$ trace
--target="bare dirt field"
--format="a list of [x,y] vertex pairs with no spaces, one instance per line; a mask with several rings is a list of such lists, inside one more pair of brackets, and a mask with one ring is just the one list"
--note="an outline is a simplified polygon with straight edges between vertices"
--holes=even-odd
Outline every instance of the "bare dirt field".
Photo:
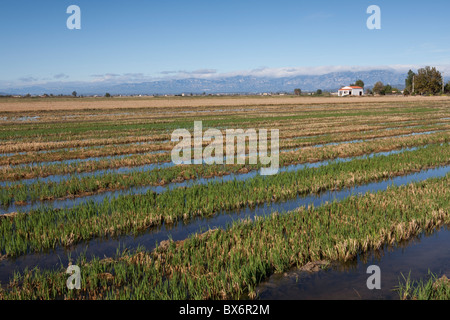
[[155,108],[168,107],[188,107],[193,108],[197,107],[240,106],[284,105],[301,104],[305,105],[328,104],[371,103],[406,102],[414,102],[427,101],[431,102],[442,101],[450,101],[450,96],[425,97],[421,96],[410,97],[398,96],[364,97],[345,98],[337,97],[261,97],[252,96],[250,97],[184,97],[152,98],[148,97],[136,98],[64,98],[8,99],[0,100],[0,112],[43,111],[70,110],[101,109]]

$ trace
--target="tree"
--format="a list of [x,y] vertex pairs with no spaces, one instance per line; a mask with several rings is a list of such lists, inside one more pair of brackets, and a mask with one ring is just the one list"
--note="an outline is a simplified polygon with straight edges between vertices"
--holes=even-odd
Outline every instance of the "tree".
[[427,66],[427,67],[419,69],[417,74],[415,78],[415,92],[422,94],[436,94],[442,92],[442,85],[443,81],[442,74],[434,67]]
[[385,86],[384,87],[381,94],[384,95],[388,94],[392,94],[393,93],[393,89],[392,86],[390,86],[389,84]]
[[408,92],[412,92],[412,89],[414,78],[416,74],[411,70],[409,70],[407,77],[405,80],[405,91]]
[[322,95],[323,93],[324,92],[320,89],[319,88],[316,92],[316,95]]
[[110,98],[111,97],[110,93],[106,93],[105,96],[105,97]]
[[298,89],[294,89],[294,94],[300,96],[302,91],[300,90],[302,89],[296,88]]
[[355,86],[358,86],[364,88],[365,84],[362,80],[358,80],[355,82]]
[[450,81],[445,85],[444,92],[446,93],[450,93]]
[[77,97],[77,93],[78,92],[74,91],[72,92],[72,96]]
[[384,89],[385,88],[384,84],[380,81],[378,82],[374,85],[373,90],[374,94],[380,94],[384,95],[385,94]]

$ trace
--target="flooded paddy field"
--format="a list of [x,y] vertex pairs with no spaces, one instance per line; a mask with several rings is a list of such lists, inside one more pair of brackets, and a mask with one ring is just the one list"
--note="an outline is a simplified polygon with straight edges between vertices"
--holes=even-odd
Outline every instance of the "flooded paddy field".
[[[450,274],[450,225],[445,225],[430,233],[423,232],[421,235],[394,245],[387,245],[378,250],[364,253],[347,262],[330,262],[313,265],[307,268],[297,269],[274,275],[259,285],[257,290],[259,299],[264,300],[387,300],[397,300],[402,299],[399,288],[408,276],[417,281],[429,276],[429,272],[442,276]],[[382,285],[380,290],[370,290],[367,286],[367,280],[370,275],[367,271],[369,267],[377,264],[381,271]]]
[[[109,299],[295,299],[401,299],[401,294],[394,290],[409,273],[412,280],[427,278],[429,270],[438,276],[450,275],[449,229],[450,103],[443,98],[393,101],[380,99],[328,100],[315,104],[283,100],[282,104],[243,99],[241,104],[218,99],[185,105],[183,100],[149,102],[153,107],[125,105],[119,98],[118,107],[80,109],[68,102],[69,109],[22,111],[0,110],[0,299],[79,299],[83,297]],[[213,158],[204,157],[200,164],[174,164],[170,153],[177,144],[170,135],[179,128],[193,133],[195,121],[202,121],[203,133],[210,129],[225,135],[227,130],[279,130],[279,150],[268,150],[270,155],[279,159],[276,175],[261,175],[267,164],[249,162],[252,156],[261,157],[259,150],[252,153],[250,138],[246,140],[244,163],[238,163],[237,149],[221,157],[223,164],[209,164]],[[71,262],[83,267],[82,294],[67,290],[65,270]],[[373,264],[381,269],[381,290],[368,290],[366,269]],[[204,152],[209,144],[204,142],[200,147],[189,143],[189,153]],[[270,148],[273,136],[267,142]]]

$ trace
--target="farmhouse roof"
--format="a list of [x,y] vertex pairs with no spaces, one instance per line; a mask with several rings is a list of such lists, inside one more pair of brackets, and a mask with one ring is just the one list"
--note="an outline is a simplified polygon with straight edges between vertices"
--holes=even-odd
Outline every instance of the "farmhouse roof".
[[340,89],[338,90],[341,91],[352,89],[363,89],[362,87],[356,86],[346,86],[348,87],[344,87]]

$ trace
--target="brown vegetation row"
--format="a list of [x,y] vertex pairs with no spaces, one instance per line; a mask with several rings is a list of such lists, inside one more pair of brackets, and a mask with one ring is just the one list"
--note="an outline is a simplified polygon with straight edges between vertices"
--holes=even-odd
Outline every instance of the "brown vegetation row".
[[238,97],[232,98],[228,97],[216,98],[139,98],[132,99],[128,98],[99,99],[93,98],[61,99],[38,99],[34,100],[26,99],[8,99],[4,101],[0,101],[0,112],[7,112],[51,110],[75,110],[94,109],[155,108],[166,107],[170,108],[175,107],[207,107],[230,106],[247,106],[305,104],[309,105],[322,104],[343,104],[364,103],[397,102],[418,102],[425,101],[430,102],[443,101],[447,102],[450,101],[450,97],[444,96],[425,97],[421,96],[409,97],[397,96],[386,96],[382,97],[357,97],[351,98],[329,97]]

